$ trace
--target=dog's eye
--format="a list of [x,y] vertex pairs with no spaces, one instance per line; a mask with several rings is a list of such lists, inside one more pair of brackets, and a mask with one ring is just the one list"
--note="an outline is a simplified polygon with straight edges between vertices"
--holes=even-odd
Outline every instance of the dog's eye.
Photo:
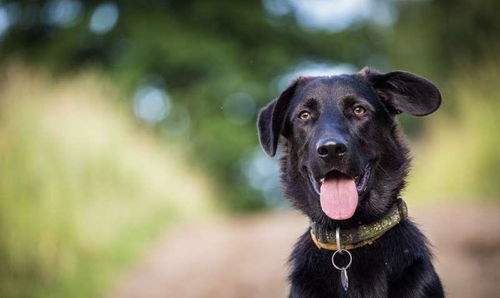
[[353,113],[358,116],[362,115],[366,113],[366,109],[364,107],[360,106],[356,106],[355,108],[354,106]]
[[304,120],[309,120],[311,119],[311,115],[310,113],[306,111],[302,111],[301,113],[300,111],[299,117],[298,115],[299,119]]

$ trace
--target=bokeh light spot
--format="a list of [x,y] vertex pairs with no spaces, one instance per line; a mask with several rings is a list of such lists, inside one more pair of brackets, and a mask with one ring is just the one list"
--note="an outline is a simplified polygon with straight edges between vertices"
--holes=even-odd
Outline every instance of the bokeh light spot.
[[358,71],[353,65],[345,63],[340,63],[336,64],[332,63],[322,63],[306,61],[295,66],[292,70],[285,74],[277,77],[273,82],[272,93],[279,92],[283,91],[294,79],[300,76],[330,76],[348,73],[352,73]]
[[119,11],[117,5],[112,2],[106,2],[97,6],[92,14],[90,21],[90,30],[97,34],[104,34],[110,31],[116,24],[118,20],[119,15]]
[[266,155],[260,146],[256,146],[253,151],[248,154],[241,162],[241,170],[249,185],[260,192],[264,198],[267,205],[271,207],[277,207],[286,205],[286,203],[281,192],[279,181],[279,168],[278,159],[273,159]]
[[248,93],[238,92],[228,96],[224,103],[223,108],[224,114],[227,120],[232,123],[238,125],[246,124],[253,119],[256,109],[256,105],[254,100]]
[[338,32],[364,21],[386,26],[392,25],[396,18],[396,12],[394,5],[391,1],[361,0],[310,0],[306,1],[298,0],[263,0],[264,7],[270,15],[277,16],[281,16],[289,14],[293,12],[298,23],[304,28],[326,30]]
[[7,11],[4,7],[0,6],[0,37],[2,37],[7,31],[9,29],[10,23],[9,17]]
[[137,91],[134,98],[134,114],[140,119],[145,122],[149,124],[155,124],[163,120],[169,114],[171,106],[170,100],[165,90],[154,86],[141,86]]
[[42,21],[47,24],[52,25],[63,27],[67,27],[75,24],[77,19],[80,14],[82,8],[82,4],[78,1],[74,0],[54,0],[49,2],[44,6],[42,14]]

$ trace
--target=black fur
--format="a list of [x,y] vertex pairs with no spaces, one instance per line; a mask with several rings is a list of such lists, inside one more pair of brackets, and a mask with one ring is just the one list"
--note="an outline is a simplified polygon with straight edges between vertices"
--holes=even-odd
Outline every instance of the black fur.
[[[258,123],[260,141],[265,151],[272,156],[276,153],[280,136],[283,141],[283,155],[281,159],[281,179],[285,194],[292,204],[312,220],[332,231],[337,227],[348,228],[376,220],[383,216],[397,199],[403,187],[410,160],[408,150],[394,116],[402,112],[417,116],[424,116],[437,110],[441,102],[440,92],[431,82],[412,74],[399,71],[380,73],[366,68],[356,74],[325,77],[300,77],[277,98],[260,110]],[[339,284],[339,271],[333,268],[331,261],[332,251],[318,249],[311,240],[309,230],[305,232],[297,243],[291,257],[291,284],[290,297],[443,297],[442,285],[431,263],[431,255],[425,238],[411,221],[407,219],[385,234],[373,244],[351,250],[353,261],[349,271],[349,289],[345,293]],[[321,209],[318,193],[314,189],[312,180],[318,180],[334,170],[352,177],[366,174],[366,169],[372,170],[365,188],[359,190],[359,202],[353,217],[343,220],[334,220],[326,216]],[[346,145],[347,151],[342,155],[325,158],[318,157],[318,143],[326,137]],[[359,116],[353,113],[353,109],[360,106],[367,112]],[[305,120],[298,117],[305,111],[311,117]]]

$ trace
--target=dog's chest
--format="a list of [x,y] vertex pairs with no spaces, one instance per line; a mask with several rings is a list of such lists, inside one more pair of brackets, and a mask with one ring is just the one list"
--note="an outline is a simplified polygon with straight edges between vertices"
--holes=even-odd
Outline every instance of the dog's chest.
[[352,263],[347,272],[349,281],[349,285],[346,292],[341,285],[341,272],[332,266],[331,257],[334,252],[329,250],[319,249],[313,244],[306,234],[300,241],[292,255],[292,271],[290,276],[292,283],[291,293],[297,292],[295,296],[291,295],[290,297],[387,297],[388,295],[391,276],[399,275],[400,271],[404,270],[404,266],[399,265],[411,263],[412,255],[405,256],[404,251],[398,249],[397,252],[389,250],[385,245],[370,246],[365,248],[360,248],[351,250],[352,258]]
[[384,267],[384,263],[377,258],[373,259],[357,258],[347,271],[348,279],[348,287],[345,291],[341,283],[341,272],[333,267],[330,261],[330,256],[311,257],[317,260],[312,259],[308,261],[309,265],[304,266],[298,270],[297,275],[301,275],[300,282],[302,295],[299,297],[387,297],[388,281],[387,271]]

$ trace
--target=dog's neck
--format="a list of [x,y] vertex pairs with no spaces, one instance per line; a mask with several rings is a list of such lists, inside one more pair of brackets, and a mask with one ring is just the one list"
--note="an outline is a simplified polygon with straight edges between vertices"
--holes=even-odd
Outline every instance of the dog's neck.
[[363,246],[371,243],[382,236],[386,232],[408,217],[408,213],[406,203],[401,199],[397,199],[394,205],[388,210],[384,216],[377,220],[366,224],[361,224],[356,227],[343,230],[339,229],[339,239],[337,239],[336,229],[340,227],[338,226],[334,229],[327,228],[324,226],[315,222],[311,222],[311,238],[318,248],[337,250],[339,249],[337,243],[341,243],[341,248],[351,249]]

